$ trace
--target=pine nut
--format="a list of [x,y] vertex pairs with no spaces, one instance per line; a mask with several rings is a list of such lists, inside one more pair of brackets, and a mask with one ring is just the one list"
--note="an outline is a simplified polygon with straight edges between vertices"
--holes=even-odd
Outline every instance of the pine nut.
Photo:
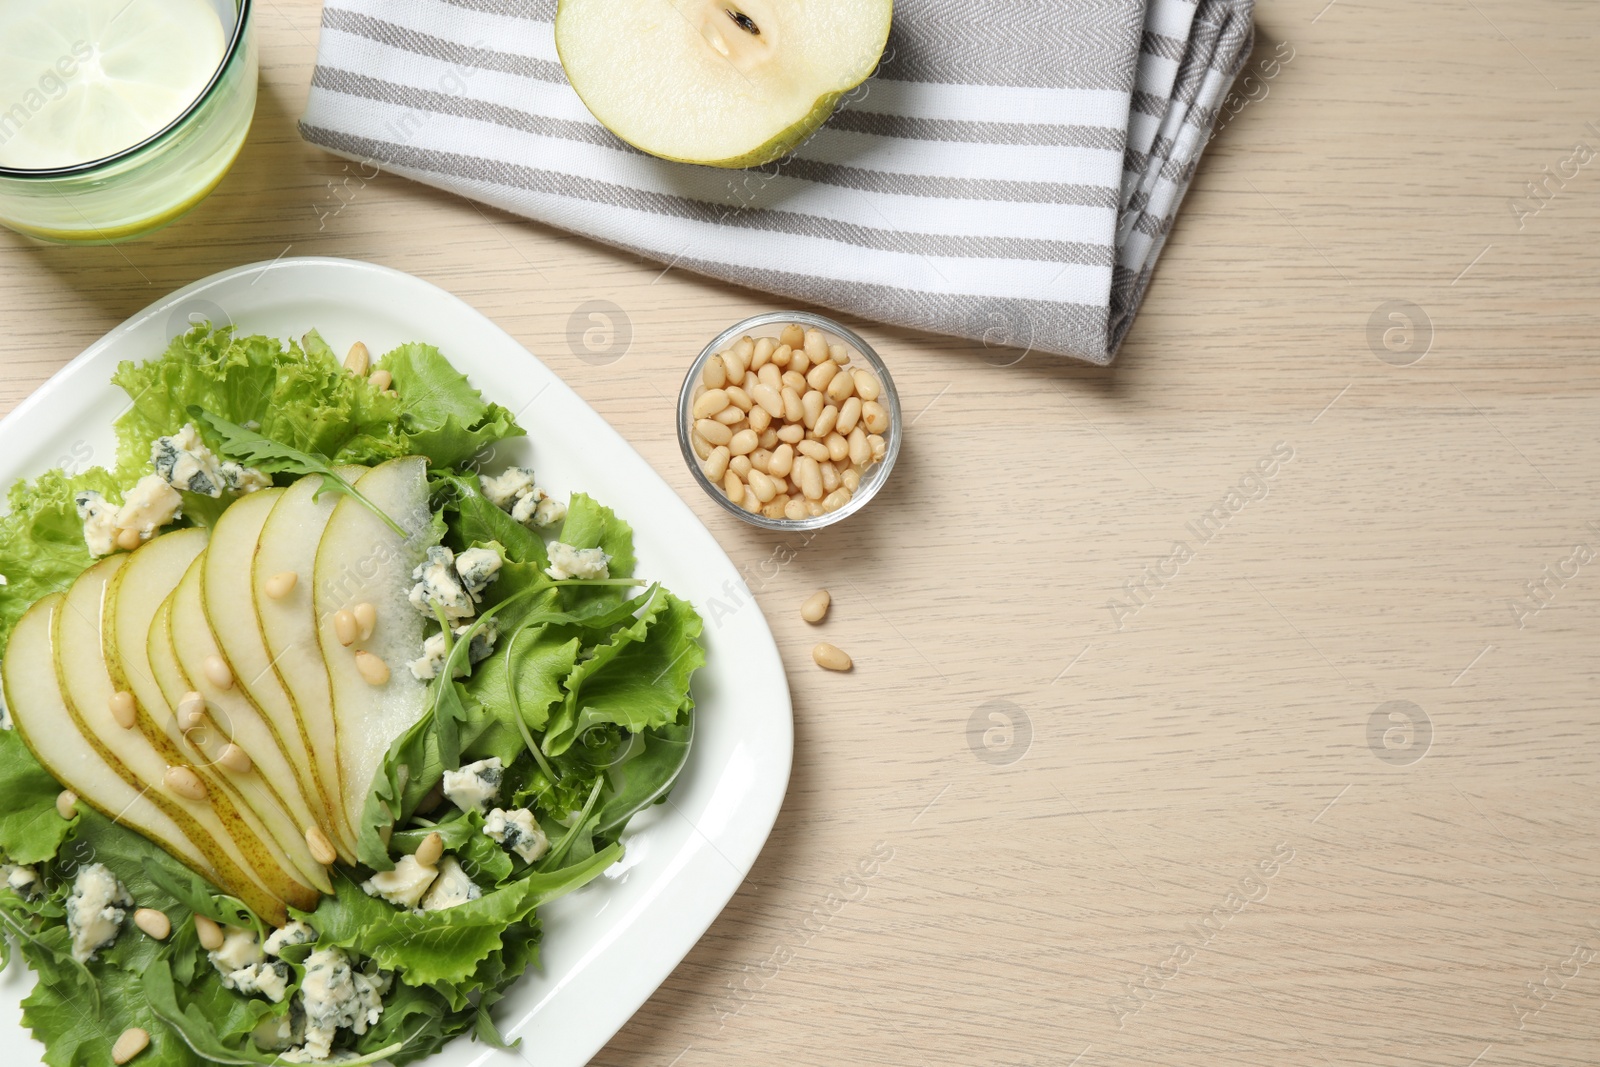
[[723,391],[730,404],[742,412],[748,412],[753,405],[753,401],[746,389],[736,386],[729,386]]
[[730,469],[726,474],[723,482],[725,494],[731,502],[737,505],[742,503],[744,495],[744,486],[738,474]]
[[819,517],[825,513],[820,502],[821,501],[811,501],[807,500],[806,505],[807,513],[809,517]]
[[839,473],[836,466],[830,461],[824,461],[819,464],[822,477],[824,492],[830,493],[840,487]]
[[217,763],[226,769],[238,774],[244,774],[251,771],[253,764],[247,753],[237,745],[230,743],[224,747],[217,757]]
[[803,620],[809,623],[815,624],[819,623],[825,618],[831,603],[831,594],[825,589],[819,589],[804,601],[801,607],[800,613]]
[[269,577],[263,585],[263,590],[269,599],[280,600],[287,596],[296,586],[298,578],[297,572],[285,571]]
[[817,501],[823,497],[823,488],[820,467],[816,459],[808,455],[803,455],[795,462],[795,473],[797,482],[802,492],[808,500]]
[[132,693],[125,691],[116,691],[111,694],[108,704],[111,715],[118,725],[124,729],[132,729],[136,722],[136,703]]
[[777,340],[770,337],[763,337],[756,340],[751,357],[750,368],[758,371],[769,363],[771,356],[778,346]]
[[877,400],[881,392],[881,387],[875,378],[864,370],[858,369],[852,372],[855,383],[855,392],[865,401]]
[[234,679],[231,669],[225,660],[215,654],[205,658],[202,667],[206,679],[217,689],[229,689],[234,685]]
[[707,478],[714,482],[719,482],[727,471],[730,453],[726,446],[718,446],[705,463],[704,472]]
[[860,426],[856,426],[849,433],[847,439],[848,454],[852,464],[861,467],[866,466],[871,460],[871,449],[866,435]]
[[836,374],[830,381],[825,391],[826,396],[833,404],[841,404],[854,395],[854,380],[852,375],[846,372]]
[[787,497],[776,498],[762,506],[761,514],[770,519],[779,520],[785,517],[784,511],[787,501]]
[[880,461],[885,458],[887,451],[887,444],[885,438],[875,433],[869,433],[867,437],[871,452],[871,456],[874,461]]
[[804,340],[805,352],[813,363],[820,363],[827,359],[828,351],[827,342],[820,330],[813,328],[805,331]]
[[728,446],[733,455],[746,455],[759,446],[759,436],[754,430],[744,429],[731,436]]
[[715,354],[707,360],[702,372],[702,379],[707,389],[721,389],[727,382],[727,376],[726,369],[720,354]]
[[722,361],[728,381],[736,384],[742,381],[747,369],[747,361],[735,351],[730,350],[722,354]]
[[747,492],[740,504],[743,509],[750,513],[759,513],[763,505],[759,501],[756,497],[753,492]]
[[758,372],[758,384],[767,386],[775,391],[782,388],[782,379],[781,372],[776,366],[769,364]]
[[842,471],[840,475],[841,481],[844,487],[854,493],[859,489],[861,476],[859,470],[852,466]]
[[781,369],[785,369],[790,365],[792,357],[792,347],[781,343],[774,352],[770,361]]
[[852,669],[853,663],[849,656],[834,645],[826,643],[818,643],[813,650],[813,659],[820,667],[832,671],[848,671]]
[[693,403],[693,414],[695,419],[708,418],[721,411],[728,406],[730,402],[727,393],[723,388],[708,390],[701,394]]
[[703,419],[695,422],[694,429],[707,443],[713,446],[720,445],[727,445],[731,439],[733,433],[724,425],[713,420]]
[[205,707],[204,697],[198,692],[190,691],[182,697],[176,710],[177,720],[181,732],[187,732],[198,727],[201,723]]
[[144,1028],[132,1027],[123,1031],[114,1044],[112,1050],[112,1062],[119,1067],[126,1064],[145,1050],[150,1045],[150,1036]]
[[758,441],[759,447],[771,450],[776,448],[779,443],[776,429],[769,426],[767,430],[763,431],[759,434]]
[[830,459],[830,455],[825,444],[810,438],[799,442],[796,447],[801,454],[819,462]]
[[392,374],[386,370],[377,370],[370,373],[369,380],[373,386],[381,391],[388,391],[392,385],[393,381]]
[[769,466],[773,453],[769,450],[762,448],[758,448],[748,455],[753,469],[766,475],[770,473]]
[[748,476],[753,467],[748,455],[743,456],[733,456],[730,460],[730,470],[734,472],[738,477],[742,479]]
[[132,551],[140,546],[142,539],[138,529],[128,528],[118,531],[115,541],[117,547],[125,551]]
[[356,605],[353,611],[358,630],[358,639],[362,641],[369,640],[375,631],[378,619],[376,607],[369,602],[363,602]]
[[799,498],[791,498],[786,504],[784,510],[784,518],[791,520],[800,520],[806,518],[808,514],[804,500]]
[[863,403],[862,421],[870,434],[882,434],[888,429],[889,421],[887,410],[875,401],[867,401]]
[[842,344],[830,344],[828,347],[829,358],[842,367],[849,363],[851,356],[848,348]]
[[[765,432],[771,424],[773,417],[765,408],[758,406],[752,408],[749,414],[749,427],[759,433]],[[757,386],[759,390],[764,387]]]
[[370,353],[364,343],[358,341],[351,346],[344,361],[344,368],[358,376],[366,376],[370,366]]
[[424,866],[432,867],[436,865],[442,857],[443,851],[443,840],[440,834],[436,832],[430,832],[419,845],[414,854],[416,861]]
[[56,809],[61,818],[70,821],[76,814],[77,795],[71,790],[63,790],[58,795],[56,802]]
[[307,827],[304,833],[306,843],[313,859],[318,863],[325,866],[333,864],[338,858],[337,853],[326,834],[319,826],[312,825]]
[[774,413],[791,423],[799,422],[803,417],[803,409],[799,392],[786,385],[780,393],[780,412]]
[[801,419],[808,430],[814,427],[825,406],[825,398],[819,391],[810,390],[801,397],[803,415]]
[[742,422],[745,417],[745,412],[736,406],[731,404],[713,416],[713,421],[720,423],[725,426],[732,427]]
[[191,801],[204,801],[208,795],[206,785],[191,768],[184,766],[169,766],[164,774],[163,783],[169,791]]
[[806,376],[807,382],[811,389],[820,391],[826,389],[839,371],[838,365],[826,358],[808,372]]
[[844,506],[851,498],[851,492],[842,486],[830,492],[822,501],[825,512],[833,512]]
[[838,408],[832,405],[828,405],[821,411],[811,429],[813,435],[818,439],[824,439],[834,430],[839,412]]
[[709,457],[712,446],[696,431],[691,433],[690,437],[692,447],[696,454],[703,460]]
[[170,936],[172,927],[170,920],[166,914],[160,910],[149,908],[140,908],[135,911],[133,918],[135,925],[142,931],[155,940],[164,941]]
[[829,458],[835,463],[842,463],[849,457],[849,447],[847,439],[836,431],[827,435],[823,441],[829,452]]
[[791,422],[776,430],[776,435],[780,441],[795,446],[803,440],[805,432],[803,425],[797,422]]
[[[809,389],[805,376],[791,369],[782,376],[782,383],[784,387],[793,391],[797,399]],[[793,419],[799,419],[798,414]]]
[[779,418],[784,416],[786,407],[784,398],[777,389],[766,383],[757,386],[753,396],[754,400],[766,414],[773,418]]
[[776,488],[770,478],[758,469],[753,469],[749,475],[748,483],[757,500],[763,504],[768,503],[776,496]]
[[220,925],[208,917],[200,914],[194,914],[193,921],[201,947],[209,951],[215,951],[221,948],[224,942],[224,935]]
[[804,349],[797,347],[793,352],[791,357],[790,370],[803,376],[810,369],[811,361]]
[[359,650],[355,656],[355,664],[358,671],[368,684],[376,687],[385,685],[390,680],[390,669],[382,658],[366,650]]
[[848,436],[855,430],[860,419],[862,408],[861,398],[851,395],[842,402],[835,428],[840,433]]
[[774,451],[768,462],[767,470],[769,474],[786,478],[793,468],[795,453],[793,446],[787,443],[780,443],[779,447]]
[[782,344],[787,345],[794,349],[799,349],[805,344],[805,330],[797,324],[787,324],[779,335],[779,339]]
[[754,342],[752,338],[747,335],[742,337],[734,346],[734,352],[748,365],[753,353],[754,346]]
[[747,370],[741,383],[739,383],[743,392],[747,395],[752,393],[759,380],[756,375],[756,372]]
[[353,612],[341,609],[333,615],[333,625],[336,638],[342,646],[348,647],[354,643],[358,636],[358,626]]

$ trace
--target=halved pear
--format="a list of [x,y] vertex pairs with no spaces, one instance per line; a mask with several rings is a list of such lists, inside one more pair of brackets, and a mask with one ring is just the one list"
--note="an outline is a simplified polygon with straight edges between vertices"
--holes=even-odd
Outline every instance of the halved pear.
[[[347,786],[341,779],[330,681],[317,636],[317,619],[312,599],[316,551],[339,498],[333,491],[320,493],[322,478],[311,476],[302,478],[280,494],[258,536],[253,564],[254,605],[261,633],[280,680],[290,696],[317,764],[318,777],[326,789],[332,814],[331,838],[346,863],[354,860],[356,833],[341,802]],[[270,579],[288,573],[297,577],[292,589],[279,598],[263,593]],[[339,475],[352,483],[365,473],[366,467],[338,467]]]
[[[56,660],[53,638],[56,614],[62,609],[63,594],[50,594],[32,605],[13,629],[2,666],[5,699],[17,730],[46,771],[77,794],[80,800],[114,821],[128,826],[155,842],[202,877],[219,884],[222,878],[208,856],[184,835],[178,825],[145,791],[130,782],[82,735],[63,698],[54,664]],[[268,915],[277,902],[252,881],[234,893],[259,912]]]
[[[383,462],[361,477],[354,487],[411,535],[403,538],[355,498],[339,500],[323,532],[315,560],[314,604],[318,623],[318,637],[329,676],[347,816],[357,830],[373,778],[392,742],[424,714],[427,688],[408,671],[406,664],[420,654],[425,620],[407,600],[413,570],[422,560],[432,539],[425,460],[417,456]],[[368,602],[376,608],[378,622],[372,636],[349,647],[340,644],[334,628],[334,614]],[[388,668],[389,678],[383,685],[370,684],[356,667],[356,654],[361,650],[380,657]]]
[[[251,579],[254,554],[261,530],[283,489],[265,489],[244,496],[230,505],[214,526],[203,569],[201,590],[206,617],[239,688],[265,717],[293,768],[303,795],[316,801],[325,815],[317,820],[327,833],[336,826],[331,814],[336,806],[336,788],[320,778],[309,734],[276,671],[260,630],[254,608],[255,590]],[[300,654],[316,655],[316,647],[307,647]],[[185,643],[175,635],[176,645],[182,653]]]
[[[182,669],[169,631],[172,606],[184,586],[191,590],[189,614],[203,619],[198,600],[199,550],[205,546],[206,530],[199,528],[169,532],[136,550],[113,582],[109,595],[107,648],[114,684],[133,693],[143,713],[183,754],[210,789],[225,791],[257,836],[268,835],[304,880],[325,894],[333,891],[326,869],[312,857],[304,832],[315,821],[298,789],[293,771],[272,735],[255,715],[226,716],[213,704],[206,724],[185,732],[177,721],[176,710],[188,690],[199,691]],[[227,766],[224,751],[232,743],[251,760],[247,770]]]
[[555,22],[555,45],[570,83],[595,117],[614,134],[645,152],[672,160],[722,167],[755,167],[783,156],[828,119],[843,94],[866,79],[876,67],[887,42],[893,0],[560,0]]
[[[294,876],[276,845],[253,832],[227,796],[212,789],[204,799],[187,798],[168,784],[167,769],[189,766],[183,755],[146,716],[138,716],[132,728],[120,726],[109,707],[114,690],[106,664],[102,631],[107,586],[130,557],[119,553],[94,564],[77,579],[54,617],[55,667],[64,702],[83,738],[131,785],[141,789],[211,861],[223,889],[248,901],[254,896],[267,910],[259,913],[279,923],[286,920],[285,904],[309,911],[320,897],[316,889]],[[261,889],[270,899],[261,902]]]

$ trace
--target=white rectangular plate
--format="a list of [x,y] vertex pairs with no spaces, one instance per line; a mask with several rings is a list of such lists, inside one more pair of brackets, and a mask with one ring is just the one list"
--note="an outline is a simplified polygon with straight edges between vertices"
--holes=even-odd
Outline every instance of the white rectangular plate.
[[[197,282],[148,307],[97,341],[0,422],[0,482],[5,486],[53,466],[110,465],[115,451],[111,422],[127,405],[127,397],[109,382],[118,361],[154,358],[192,319],[234,324],[240,332],[295,338],[315,327],[338,352],[360,339],[377,355],[410,340],[434,344],[488,397],[511,409],[530,436],[500,445],[488,469],[516,463],[535,466],[542,484],[558,496],[583,490],[613,509],[634,528],[639,573],[694,603],[705,617],[708,664],[694,679],[697,727],[692,755],[668,802],[638,815],[625,836],[626,856],[590,886],[543,909],[541,964],[517,983],[494,1013],[505,1035],[522,1039],[521,1055],[489,1049],[463,1036],[427,1062],[430,1066],[575,1067],[588,1061],[665,979],[716,917],[748,872],[774,823],[788,782],[793,746],[790,694],[777,650],[761,610],[746,596],[734,615],[714,620],[704,605],[742,583],[738,572],[704,526],[646,462],[551,370],[474,308],[427,282],[387,268],[341,259],[297,258],[236,268]],[[21,1025],[19,1004],[34,978],[16,962],[0,980],[0,1042],[6,1064],[41,1063],[43,1050]]]

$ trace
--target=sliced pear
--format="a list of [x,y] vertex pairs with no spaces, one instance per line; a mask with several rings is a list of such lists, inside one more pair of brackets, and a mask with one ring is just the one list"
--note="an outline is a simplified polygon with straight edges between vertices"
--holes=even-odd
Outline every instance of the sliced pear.
[[[315,561],[314,604],[318,621],[318,637],[329,674],[347,816],[357,829],[374,776],[392,742],[424,713],[427,688],[408,671],[406,663],[420,654],[425,620],[408,601],[412,571],[424,557],[431,538],[425,460],[407,456],[375,466],[356,483],[356,489],[412,535],[404,539],[357,500],[345,497],[337,503],[319,544]],[[334,627],[334,614],[368,602],[376,608],[378,622],[372,636],[347,648],[339,642]],[[390,676],[382,686],[368,683],[356,666],[356,652],[366,651],[384,660]]]
[[[44,768],[84,802],[108,818],[132,828],[153,841],[202,877],[220,885],[221,877],[205,853],[186,837],[175,821],[142,789],[130,783],[81,733],[64,700],[56,673],[53,637],[55,616],[62,608],[62,593],[43,597],[26,612],[12,631],[3,665],[4,695],[16,729]],[[234,893],[259,912],[268,915],[277,903],[252,881]]]
[[829,118],[842,95],[872,74],[886,46],[893,0],[561,0],[555,20],[555,45],[570,83],[595,117],[613,133],[643,151],[672,160],[724,167],[754,167],[783,156]]
[[[248,719],[238,723],[213,714],[207,726],[185,732],[177,722],[176,709],[192,684],[173,691],[160,685],[152,651],[158,614],[167,637],[161,651],[173,655],[164,607],[186,574],[198,576],[199,557],[206,546],[207,530],[196,528],[171,531],[134,551],[108,588],[106,647],[113,686],[133,693],[139,709],[180,752],[210,789],[224,791],[256,836],[269,837],[304,880],[325,894],[333,891],[326,869],[313,858],[305,837],[305,828],[313,822],[288,763],[270,733]],[[224,753],[230,743],[251,760],[248,767],[227,764],[234,757]],[[176,663],[176,657],[166,662],[168,673]]]
[[[260,630],[278,676],[292,701],[317,765],[318,776],[328,792],[333,818],[330,837],[346,863],[354,860],[356,835],[343,803],[336,802],[349,790],[341,778],[329,676],[317,636],[317,619],[313,602],[314,571],[317,548],[340,497],[331,491],[317,495],[323,479],[311,475],[286,488],[279,496],[257,539],[252,572],[254,603]],[[292,573],[296,580],[286,594],[275,598],[264,592],[270,579]],[[352,483],[365,473],[366,467],[342,467],[336,472]]]
[[119,725],[110,708],[114,688],[106,664],[102,630],[107,586],[130,557],[119,553],[94,564],[77,579],[54,617],[55,666],[65,703],[80,733],[128,784],[141,789],[211,861],[223,889],[249,902],[253,898],[267,910],[259,913],[277,923],[286,921],[285,903],[309,911],[320,897],[315,888],[294,877],[276,846],[253,833],[227,796],[211,790],[203,799],[186,796],[172,785],[167,772],[188,766],[183,754],[144,715],[136,718],[132,729]]
[[[325,815],[318,821],[326,833],[334,824],[331,814],[337,803],[336,787],[320,778],[309,736],[277,674],[257,623],[251,577],[254,552],[263,526],[283,489],[266,489],[244,496],[232,504],[215,524],[203,567],[202,594],[205,614],[239,688],[260,711],[274,731],[280,745],[292,764],[304,796],[315,799]],[[181,653],[184,641],[176,640]]]

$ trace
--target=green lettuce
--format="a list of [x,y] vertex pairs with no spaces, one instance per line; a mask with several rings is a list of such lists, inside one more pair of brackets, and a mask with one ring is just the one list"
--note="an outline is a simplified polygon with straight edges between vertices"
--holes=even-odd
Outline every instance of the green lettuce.
[[82,521],[77,514],[74,495],[90,489],[115,500],[122,492],[116,479],[99,467],[74,476],[54,467],[32,482],[19,482],[10,488],[7,514],[0,518],[0,575],[4,575],[6,584],[0,586],[0,654],[20,616],[40,597],[66,589],[92,561],[85,546]]

